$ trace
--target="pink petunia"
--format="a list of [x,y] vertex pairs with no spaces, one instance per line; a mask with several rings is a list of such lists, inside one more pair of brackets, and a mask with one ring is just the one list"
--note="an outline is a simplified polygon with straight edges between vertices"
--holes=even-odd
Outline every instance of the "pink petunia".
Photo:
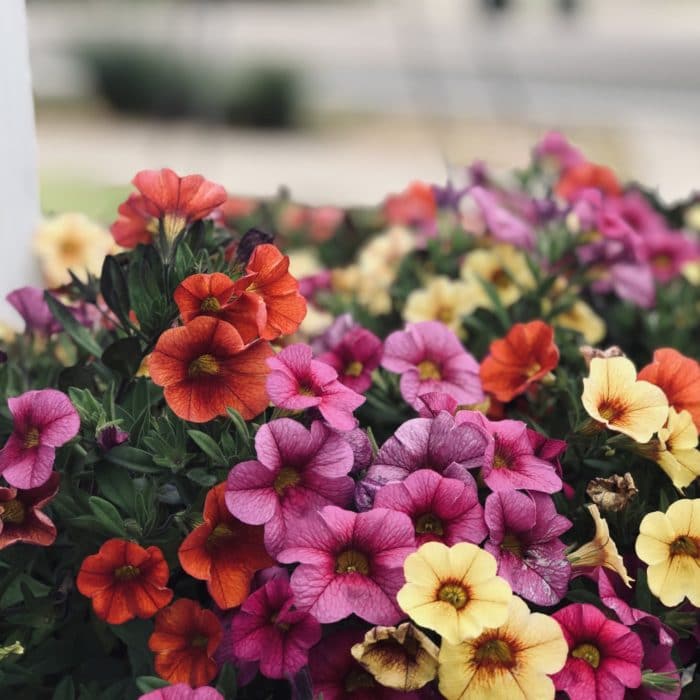
[[470,469],[486,468],[493,461],[494,440],[482,426],[470,423],[458,424],[452,416],[443,411],[435,419],[419,418],[408,420],[384,443],[364,478],[357,484],[356,501],[360,509],[370,508],[375,493],[383,485],[393,481],[402,481],[412,473],[422,469],[430,469],[444,476],[462,481],[468,485],[473,484],[473,478],[469,473]]
[[7,301],[15,308],[25,322],[25,333],[35,332],[40,335],[47,336],[60,332],[62,328],[61,324],[54,318],[44,297],[44,290],[36,287],[26,286],[12,291],[6,297]]
[[553,615],[561,627],[569,648],[569,655],[563,669],[551,677],[557,690],[566,692],[571,698],[589,698],[593,700],[623,700],[627,688],[637,688],[641,683],[641,670],[643,651],[641,639],[624,625],[609,619],[594,605],[577,603],[557,611]]
[[385,343],[382,365],[385,369],[401,374],[400,388],[403,399],[418,411],[421,407],[420,395],[436,392],[447,394],[464,406],[483,402],[484,396],[479,375],[479,364],[463,347],[456,335],[445,325],[436,321],[407,324],[405,331],[397,331],[389,335]]
[[291,585],[298,608],[309,612],[322,623],[336,622],[354,614],[373,624],[392,625],[404,617],[396,602],[396,594],[404,582],[403,563],[406,556],[416,549],[413,525],[409,517],[404,514],[380,508],[359,514],[333,506],[328,506],[313,514],[288,533],[287,547],[278,554],[277,559],[282,563],[301,562],[291,576]]
[[554,494],[562,489],[562,481],[555,468],[553,463],[536,456],[531,442],[528,436],[527,427],[523,422],[514,420],[490,421],[478,412],[460,411],[455,418],[458,424],[469,423],[481,426],[493,436],[495,443],[492,461],[482,469],[481,476],[488,487],[493,491],[520,489]]
[[566,593],[571,575],[571,566],[565,555],[566,545],[557,538],[571,527],[571,521],[557,513],[551,497],[541,493],[525,493],[511,490],[493,493],[488,496],[485,503],[485,521],[490,534],[483,547],[494,556],[498,563],[498,575],[507,580],[515,593],[536,604],[548,606],[558,603]]
[[458,409],[459,404],[454,398],[447,394],[436,392],[423,394],[419,397],[420,405],[417,409],[420,417],[425,418],[432,418],[437,416],[441,411],[445,411],[451,415],[455,415]]
[[348,475],[353,466],[354,456],[350,446],[340,433],[335,433],[319,421],[314,421],[309,431],[299,423],[285,417],[262,425],[255,437],[257,460],[241,462],[231,470],[227,481],[226,502],[230,512],[246,524],[265,525],[265,547],[273,557],[284,547],[289,529],[297,527],[310,514],[327,505],[347,506],[352,501],[354,482]]
[[214,688],[206,686],[194,689],[185,683],[180,683],[154,690],[140,696],[138,700],[224,700],[223,696]]
[[687,263],[700,261],[700,246],[694,241],[680,232],[663,229],[649,234],[644,239],[646,254],[654,276],[659,283],[666,283],[679,276]]
[[20,489],[31,489],[42,485],[48,480],[54,463],[56,448],[71,440],[77,434],[80,427],[80,417],[67,396],[59,391],[51,389],[29,391],[17,397],[8,399],[8,406],[14,422],[14,429],[5,445],[0,452],[0,471],[10,485]]
[[422,469],[410,474],[404,481],[386,484],[377,492],[374,502],[374,508],[385,508],[404,513],[410,517],[413,523],[418,547],[427,542],[436,541],[451,546],[459,542],[470,542],[478,544],[484,539],[487,533],[482,506],[479,504],[476,484],[472,478],[470,484],[460,480],[446,478],[431,470]]
[[363,327],[355,327],[346,332],[338,343],[334,345],[326,352],[321,355],[318,359],[330,365],[337,371],[339,380],[343,384],[358,393],[362,393],[369,389],[372,383],[371,373],[379,366],[382,355],[383,348],[381,340],[373,333]]
[[279,407],[296,411],[312,408],[317,408],[329,425],[340,430],[351,430],[358,424],[352,412],[365,402],[365,398],[342,384],[338,379],[337,372],[329,365],[313,358],[312,348],[304,344],[295,344],[287,347],[274,357],[268,358],[267,363],[271,370],[267,380],[267,391],[272,402]]
[[259,662],[261,673],[269,678],[279,679],[292,677],[307,664],[309,650],[321,639],[321,625],[311,614],[295,609],[293,596],[287,576],[276,576],[249,596],[232,620],[232,642],[233,652],[238,659]]
[[551,131],[546,133],[542,139],[537,143],[533,151],[534,159],[540,163],[554,163],[557,170],[565,170],[585,162],[584,156],[578,149],[571,145],[563,135],[555,131]]
[[351,654],[351,646],[364,642],[365,630],[361,628],[343,628],[333,632],[312,649],[309,658],[309,670],[313,688],[312,697],[327,700],[416,700],[424,696],[419,692],[404,692],[388,688],[378,683],[373,677]]

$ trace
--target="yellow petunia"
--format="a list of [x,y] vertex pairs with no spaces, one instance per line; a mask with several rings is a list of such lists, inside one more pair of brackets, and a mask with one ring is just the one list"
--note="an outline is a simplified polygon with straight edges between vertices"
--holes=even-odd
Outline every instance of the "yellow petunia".
[[560,626],[552,617],[539,613],[532,613],[520,598],[513,596],[510,603],[507,620],[497,628],[484,630],[477,638],[466,640],[456,646],[443,640],[439,657],[439,691],[448,700],[547,700],[555,697],[555,687],[548,674],[554,674],[562,669],[567,659],[569,649]]
[[602,341],[606,334],[606,325],[603,319],[595,313],[589,305],[582,301],[576,301],[568,310],[557,315],[553,320],[553,325],[573,330],[579,332],[587,343],[594,345]]
[[650,590],[666,607],[673,607],[680,604],[686,596],[692,605],[700,608],[700,499],[683,499],[671,504],[665,514],[659,511],[647,514],[642,521],[635,547],[638,557],[647,564],[647,582]]
[[595,531],[593,539],[567,555],[573,570],[580,569],[594,569],[601,566],[617,573],[628,588],[633,580],[629,576],[622,558],[617,549],[615,542],[610,536],[608,524],[601,516],[598,507],[594,505],[586,505],[594,521]]
[[691,415],[686,409],[678,413],[671,406],[666,426],[658,432],[658,447],[654,459],[670,478],[676,488],[681,489],[688,487],[700,474],[700,452],[698,448],[698,432]]
[[647,381],[637,381],[637,373],[633,363],[625,357],[612,357],[591,359],[589,376],[583,380],[582,403],[589,416],[610,429],[625,434],[640,443],[647,443],[656,432],[664,426],[668,415],[668,402],[663,390]]
[[497,626],[505,622],[512,593],[508,583],[496,575],[497,563],[492,555],[472,543],[459,543],[451,547],[438,542],[429,542],[407,557],[404,564],[406,583],[397,594],[398,604],[417,624],[434,630],[451,643],[456,644],[467,638],[479,635],[485,627]]
[[49,287],[57,287],[70,282],[69,268],[81,280],[86,281],[88,273],[99,276],[104,259],[115,247],[114,239],[105,229],[82,214],[76,213],[66,213],[44,221],[36,232],[34,240],[34,250],[39,259],[42,272]]

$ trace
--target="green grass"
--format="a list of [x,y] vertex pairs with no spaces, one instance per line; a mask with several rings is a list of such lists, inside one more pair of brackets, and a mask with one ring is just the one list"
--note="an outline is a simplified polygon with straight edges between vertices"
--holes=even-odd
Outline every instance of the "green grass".
[[122,186],[106,185],[58,175],[43,173],[40,179],[40,195],[42,212],[47,215],[69,212],[81,212],[93,219],[107,225],[116,219],[118,205],[126,199],[131,189],[128,185]]

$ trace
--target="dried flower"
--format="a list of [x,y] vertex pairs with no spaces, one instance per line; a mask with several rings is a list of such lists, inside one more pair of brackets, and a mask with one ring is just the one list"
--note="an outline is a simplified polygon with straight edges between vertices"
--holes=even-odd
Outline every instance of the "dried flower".
[[628,471],[624,476],[616,475],[607,478],[599,477],[589,481],[586,492],[593,502],[603,511],[618,512],[624,510],[637,495],[638,491],[631,475]]

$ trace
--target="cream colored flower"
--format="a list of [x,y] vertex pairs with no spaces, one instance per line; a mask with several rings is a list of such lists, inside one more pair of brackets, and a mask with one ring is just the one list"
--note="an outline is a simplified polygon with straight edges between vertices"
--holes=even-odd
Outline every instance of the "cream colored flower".
[[561,670],[566,662],[569,649],[560,626],[552,617],[539,613],[532,613],[520,598],[514,595],[510,602],[507,620],[499,627],[485,630],[476,638],[468,639],[456,645],[443,641],[439,657],[439,691],[448,700],[547,700],[555,697],[555,687],[549,676]]
[[[526,261],[525,255],[509,244],[500,244],[488,249],[479,249],[472,252],[467,255],[461,267],[460,273],[463,280],[469,283],[481,280],[491,283],[494,287],[503,306],[509,306],[516,302],[525,290],[534,288],[535,282]],[[491,303],[487,296],[486,308],[490,307]]]
[[334,316],[328,312],[317,308],[312,304],[308,304],[306,315],[301,323],[297,332],[300,338],[310,339],[319,335],[325,331],[333,322]]
[[396,627],[374,627],[366,633],[363,642],[353,646],[351,652],[353,656],[381,685],[404,692],[418,690],[434,679],[438,669],[438,647],[422,632],[410,623],[404,623]]
[[403,312],[403,319],[409,322],[416,322],[437,320],[451,328],[454,332],[459,333],[462,329],[462,318],[471,313],[479,306],[483,306],[488,302],[488,298],[484,291],[482,286],[477,283],[468,283],[461,281],[455,281],[443,276],[431,278],[425,288],[414,290],[408,297]]
[[671,406],[666,426],[658,432],[658,449],[654,459],[671,479],[675,487],[679,489],[685,488],[691,484],[700,476],[700,452],[698,448],[698,432],[691,415],[686,409],[678,413]]
[[597,505],[586,505],[594,521],[595,531],[593,539],[567,555],[573,569],[592,569],[601,566],[617,573],[628,588],[633,580],[629,576],[622,558],[617,549],[615,542],[610,536],[608,524],[600,515]]
[[602,341],[606,334],[606,325],[603,319],[597,315],[589,305],[582,301],[576,301],[569,310],[557,315],[553,320],[554,325],[580,332],[586,342],[593,345]]
[[69,268],[80,280],[86,281],[88,273],[99,276],[104,259],[113,249],[114,243],[112,236],[101,226],[79,213],[66,213],[44,221],[36,232],[34,240],[34,250],[39,258],[42,271],[48,287],[57,287],[70,282]]
[[316,254],[312,249],[306,248],[289,250],[285,252],[289,258],[289,272],[295,279],[299,280],[313,275],[326,269],[321,264]]

